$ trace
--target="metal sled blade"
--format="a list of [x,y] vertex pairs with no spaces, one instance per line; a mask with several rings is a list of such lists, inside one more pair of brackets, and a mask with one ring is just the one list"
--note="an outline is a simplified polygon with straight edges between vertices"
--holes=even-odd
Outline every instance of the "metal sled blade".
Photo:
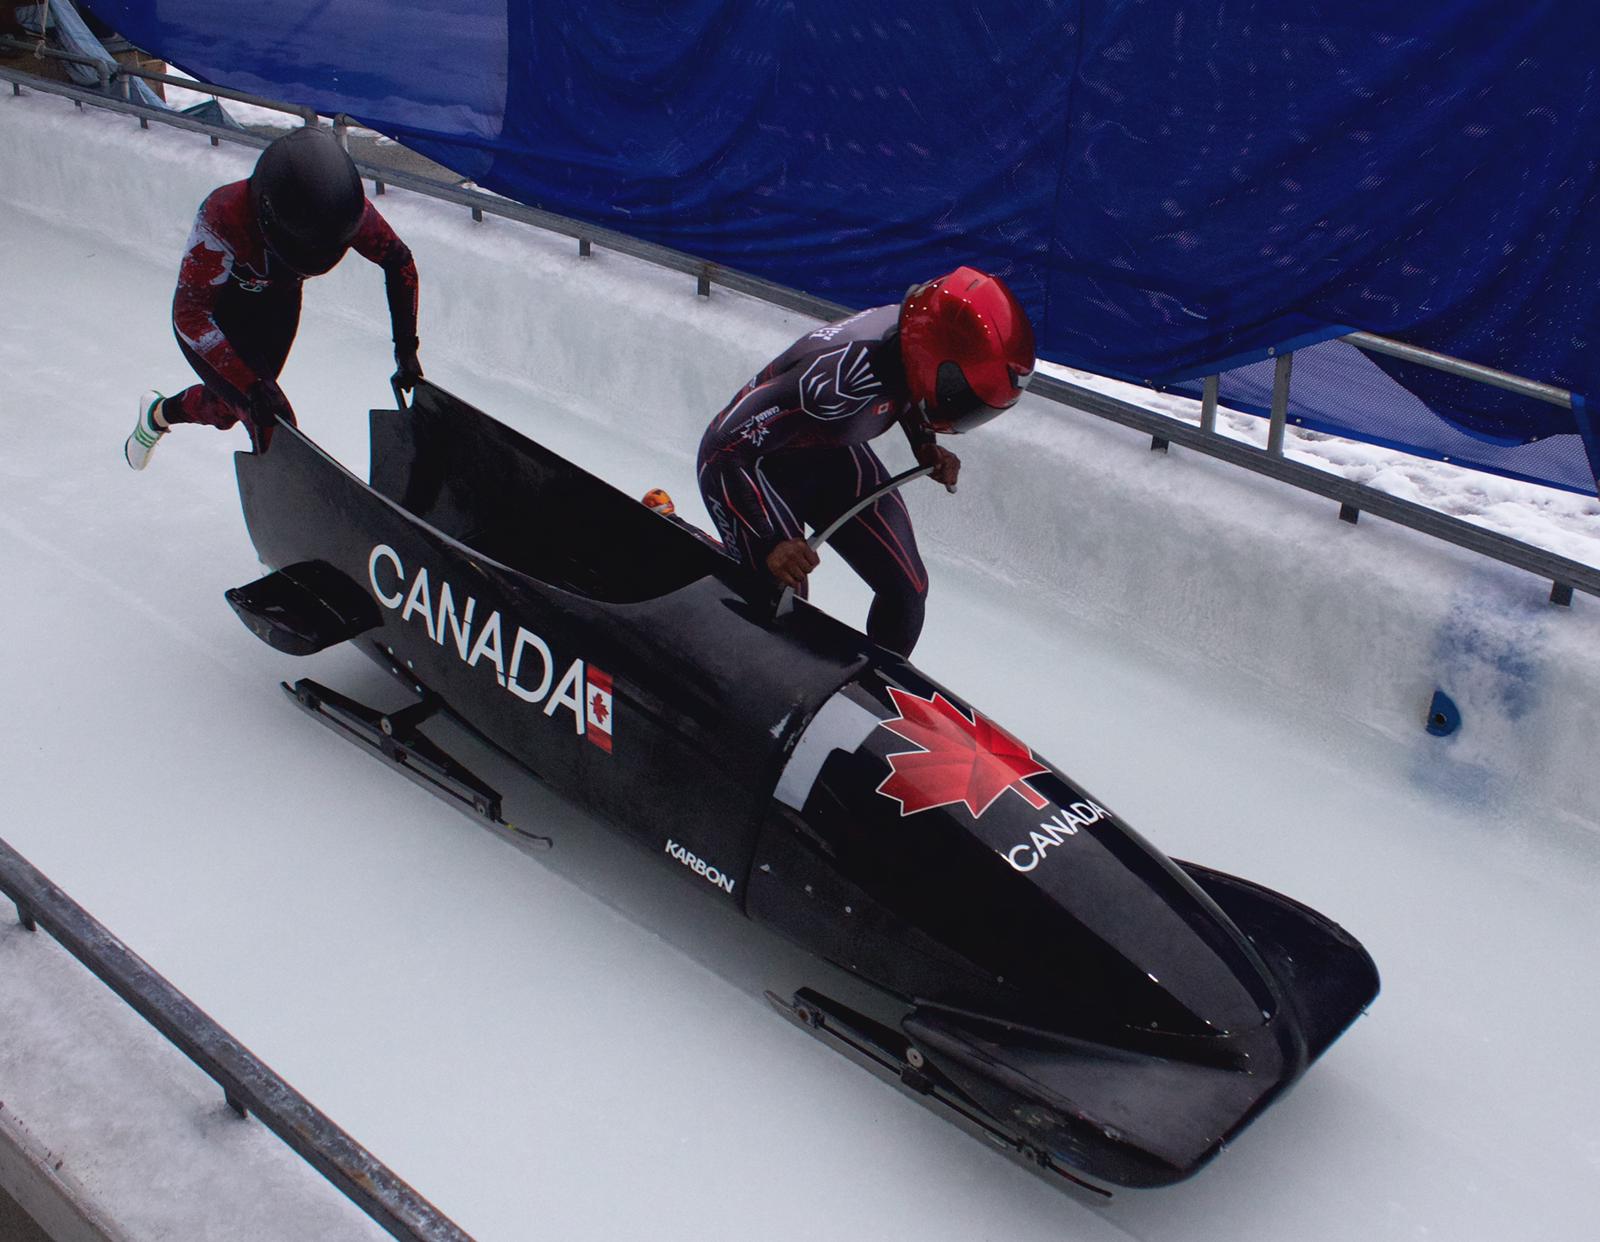
[[985,1139],[1017,1164],[1063,1188],[1090,1193],[1098,1200],[1111,1197],[1111,1191],[1079,1176],[1043,1151],[1007,1133],[931,1065],[903,1034],[839,1002],[808,989],[800,989],[789,1002],[768,990],[765,997],[779,1013],[826,1045],[973,1136]]
[[549,838],[538,837],[513,827],[502,816],[502,795],[416,730],[418,725],[439,710],[439,702],[427,692],[419,702],[399,712],[383,713],[333,691],[310,679],[300,679],[292,685],[282,682],[282,688],[296,704],[321,723],[365,750],[415,783],[470,814],[548,846]]

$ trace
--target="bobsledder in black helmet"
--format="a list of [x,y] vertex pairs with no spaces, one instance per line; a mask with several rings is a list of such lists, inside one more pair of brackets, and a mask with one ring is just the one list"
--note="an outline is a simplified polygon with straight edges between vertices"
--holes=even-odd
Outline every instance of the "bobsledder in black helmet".
[[249,180],[251,203],[270,252],[301,276],[321,275],[331,269],[346,253],[360,226],[366,200],[358,172],[350,158],[330,132],[318,127],[303,127],[275,140],[263,151]]
[[169,397],[152,388],[139,398],[137,423],[123,445],[128,466],[143,471],[156,446],[174,424],[194,423],[226,430],[244,421],[256,451],[266,451],[275,424],[294,421],[293,408],[277,383],[298,330],[304,281],[331,269],[348,250],[383,268],[394,353],[394,383],[407,390],[422,377],[417,332],[418,278],[411,252],[364,194],[359,176],[348,155],[328,132],[312,127],[293,131],[271,143],[260,156],[250,177],[218,186],[202,202],[187,241],[172,305],[173,327],[180,349],[201,382]]

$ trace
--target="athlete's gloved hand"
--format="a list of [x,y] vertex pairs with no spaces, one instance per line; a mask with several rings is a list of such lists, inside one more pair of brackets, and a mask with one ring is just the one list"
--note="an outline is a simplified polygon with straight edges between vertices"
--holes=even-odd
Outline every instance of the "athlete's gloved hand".
[[934,467],[933,473],[929,476],[933,481],[944,484],[949,492],[955,493],[961,465],[959,457],[952,452],[936,444],[926,444],[918,448],[916,456],[920,465]]
[[295,425],[295,417],[287,399],[275,380],[257,379],[246,392],[248,407],[245,418],[255,452],[264,452],[269,447],[272,430],[280,421]]
[[394,349],[396,372],[392,380],[402,391],[410,392],[418,381],[425,375],[418,359],[419,340],[414,337],[407,342],[396,342]]
[[782,584],[798,590],[804,586],[808,574],[819,562],[819,557],[803,538],[793,538],[779,543],[766,557],[767,570]]

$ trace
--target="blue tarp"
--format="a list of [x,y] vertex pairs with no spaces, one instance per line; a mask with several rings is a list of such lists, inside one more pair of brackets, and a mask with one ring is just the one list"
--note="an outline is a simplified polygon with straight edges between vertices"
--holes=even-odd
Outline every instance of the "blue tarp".
[[[1053,360],[1165,387],[1361,327],[1592,396],[1600,391],[1600,99],[1600,28],[1590,0],[1432,0],[979,0],[958,6],[896,0],[296,0],[247,5],[201,0],[94,0],[93,11],[134,42],[207,80],[356,117],[500,193],[860,307],[899,298],[908,284],[967,260],[1006,275],[1034,314],[1042,353]],[[1296,356],[1295,415],[1307,424],[1580,490],[1593,490],[1600,449],[1583,415],[1334,345]],[[1251,379],[1223,386],[1248,404]]]

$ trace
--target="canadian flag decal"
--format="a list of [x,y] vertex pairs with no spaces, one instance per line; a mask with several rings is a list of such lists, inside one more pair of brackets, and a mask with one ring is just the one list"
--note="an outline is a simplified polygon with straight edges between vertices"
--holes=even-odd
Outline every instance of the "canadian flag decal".
[[888,690],[901,715],[883,721],[881,725],[921,749],[888,755],[891,771],[876,791],[901,803],[901,816],[963,802],[974,817],[980,817],[1004,791],[1011,790],[1038,811],[1050,803],[1024,782],[1026,778],[1050,771],[1033,757],[1031,750],[975,711],[971,717],[937,691],[929,700],[893,687]]
[[612,680],[610,674],[591,666],[587,669],[586,718],[586,739],[608,752],[612,752],[613,722]]

